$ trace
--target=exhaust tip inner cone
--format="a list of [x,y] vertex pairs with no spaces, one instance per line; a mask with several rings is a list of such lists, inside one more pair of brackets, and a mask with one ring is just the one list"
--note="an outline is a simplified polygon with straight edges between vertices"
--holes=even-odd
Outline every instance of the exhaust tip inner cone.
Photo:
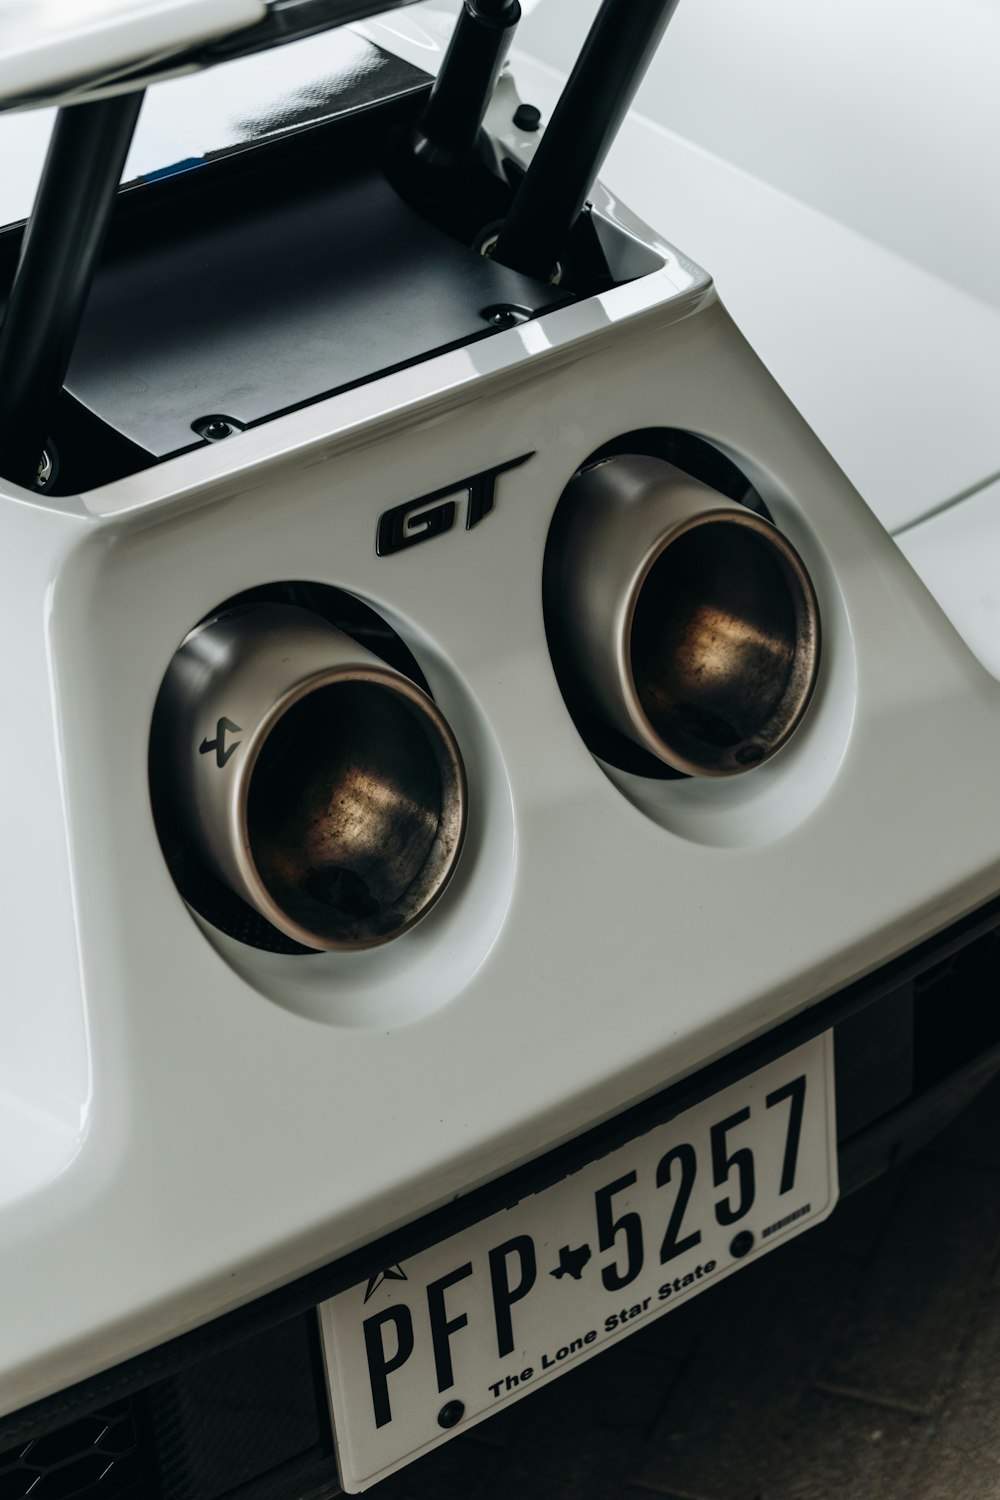
[[626,645],[631,672],[630,713],[643,740],[658,757],[688,774],[723,776],[751,769],[769,759],[789,738],[805,711],[815,683],[819,645],[819,615],[813,586],[796,551],[767,520],[729,510],[699,516],[670,534],[638,579]]
[[400,935],[425,914],[445,888],[459,855],[465,827],[465,780],[460,754],[449,728],[427,696],[413,686],[369,672],[324,682],[296,699],[274,722],[259,749],[247,791],[246,826],[250,856],[267,899],[260,906],[276,926],[308,946],[339,950],[370,947]]

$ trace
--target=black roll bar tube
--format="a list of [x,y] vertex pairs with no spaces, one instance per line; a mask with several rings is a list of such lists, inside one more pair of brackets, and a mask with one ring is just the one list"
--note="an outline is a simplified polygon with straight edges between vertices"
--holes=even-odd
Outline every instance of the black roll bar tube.
[[449,46],[417,129],[435,146],[459,153],[471,150],[475,144],[514,30],[520,18],[520,0],[464,0]]
[[513,269],[541,280],[549,279],[565,250],[567,240],[679,0],[604,0],[498,236],[492,258]]
[[142,90],[111,98],[64,107],[58,111],[32,211],[26,227],[15,277],[0,332],[0,475],[29,488],[35,488],[56,402],[60,394],[110,222],[116,194],[142,102]]

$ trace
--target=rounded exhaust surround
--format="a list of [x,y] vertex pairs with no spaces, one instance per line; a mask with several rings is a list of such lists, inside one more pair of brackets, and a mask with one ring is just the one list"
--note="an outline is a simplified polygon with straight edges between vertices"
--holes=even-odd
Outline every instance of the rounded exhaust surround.
[[[467,817],[466,775],[456,738],[432,699],[417,683],[320,616],[295,605],[266,601],[235,605],[200,624],[184,641],[169,666],[155,708],[151,744],[151,774],[158,829],[170,862],[188,873],[177,880],[186,898],[210,921],[256,946],[341,952],[376,947],[409,930],[436,903],[451,877],[462,849]],[[251,920],[234,921],[226,901],[200,900],[192,864],[208,876],[204,889],[224,886]],[[260,929],[284,936],[286,943],[263,940]]]
[[[796,550],[769,520],[650,454],[616,453],[585,466],[572,480],[558,506],[546,552],[544,589],[546,621],[554,662],[564,695],[595,753],[606,753],[602,735],[610,731],[675,773],[707,777],[732,776],[764,764],[785,744],[801,721],[815,686],[820,652],[820,618],[813,584]],[[590,723],[601,727],[595,738],[586,729]]]

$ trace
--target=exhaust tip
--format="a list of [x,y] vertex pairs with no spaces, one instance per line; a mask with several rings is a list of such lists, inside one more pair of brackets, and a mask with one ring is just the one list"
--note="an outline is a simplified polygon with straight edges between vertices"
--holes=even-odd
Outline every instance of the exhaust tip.
[[598,463],[574,477],[561,508],[547,569],[546,601],[557,658],[571,696],[672,770],[695,776],[731,776],[761,766],[785,744],[803,718],[815,685],[819,664],[820,620],[815,590],[799,554],[772,523],[661,460],[637,455],[621,455]]
[[275,925],[306,945],[330,949],[370,947],[402,934],[431,909],[450,879],[465,831],[465,790],[460,757],[449,728],[425,694],[391,674],[345,672],[316,685],[284,711],[266,734],[248,784],[245,820],[258,906]]
[[185,640],[167,672],[154,715],[152,755],[159,768],[157,784],[184,839],[214,875],[286,938],[307,948],[341,952],[370,948],[404,934],[436,904],[454,872],[466,831],[467,793],[463,760],[453,733],[428,693],[333,626],[297,607],[267,604],[241,607],[201,625]]
[[708,511],[666,537],[636,589],[629,638],[629,672],[626,682],[636,727],[652,752],[677,769],[696,775],[730,775],[762,765],[786,742],[802,718],[814,686],[818,661],[818,613],[812,584],[797,553],[770,523],[750,511]]

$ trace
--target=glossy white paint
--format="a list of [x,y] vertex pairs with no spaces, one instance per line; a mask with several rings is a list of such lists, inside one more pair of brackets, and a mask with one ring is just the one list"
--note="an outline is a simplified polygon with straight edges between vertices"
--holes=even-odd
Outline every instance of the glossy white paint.
[[168,59],[177,49],[221,36],[257,22],[266,14],[264,0],[41,0],[6,0],[0,11],[0,104],[68,86],[79,79],[112,81],[114,73],[130,63]]
[[23,1202],[55,1179],[73,1161],[85,1138],[91,1098],[89,1042],[75,915],[74,877],[69,865],[60,748],[57,731],[61,710],[54,692],[49,632],[52,581],[68,551],[87,530],[86,519],[70,510],[47,512],[33,503],[7,499],[3,506],[4,583],[0,593],[0,627],[17,646],[18,668],[5,674],[4,732],[0,746],[0,839],[6,854],[0,870],[0,911],[3,915],[3,998],[0,1007],[0,1237],[18,1236],[24,1221],[9,1214],[15,1204],[40,1223],[46,1213],[37,1200]]
[[[905,259],[642,117],[630,115],[609,158],[602,179],[628,205],[700,263],[710,267],[720,293],[744,335],[885,526],[892,532],[1000,473],[1000,426],[995,419],[995,394],[1000,388],[1000,311]],[[550,110],[563,80],[519,53],[513,65],[521,95]]]
[[[2,787],[47,828],[55,886],[16,881],[11,896],[23,980],[79,938],[79,977],[49,973],[47,1003],[86,1028],[91,1052],[88,1130],[71,1165],[0,1215],[1,1406],[10,1409],[192,1326],[350,1249],[658,1089],[911,944],[997,889],[1000,841],[980,812],[995,788],[993,756],[966,757],[961,778],[939,775],[960,746],[989,744],[1000,731],[1000,689],[972,658],[887,536],[754,356],[704,282],[677,263],[658,274],[120,482],[59,515],[6,488],[0,501],[0,533],[25,651],[37,640],[30,756],[19,778],[9,770],[17,737],[4,736]],[[464,868],[438,907],[412,934],[375,953],[271,961],[208,938],[179,900],[154,838],[145,776],[149,716],[164,667],[189,625],[222,598],[266,578],[329,580],[371,599],[407,637],[464,746],[478,827]],[[591,759],[570,723],[549,666],[540,610],[540,559],[549,517],[569,474],[594,446],[623,429],[660,422],[692,427],[740,452],[815,573],[830,638],[816,721],[769,769],[797,791],[783,822],[751,828],[710,808],[687,807],[683,826],[644,816]],[[385,559],[373,553],[375,518],[385,507],[531,449],[537,457],[505,476],[488,521]],[[58,840],[64,801],[70,857]]]
[[1000,481],[902,533],[897,540],[900,548],[982,665],[995,677],[1000,679]]

